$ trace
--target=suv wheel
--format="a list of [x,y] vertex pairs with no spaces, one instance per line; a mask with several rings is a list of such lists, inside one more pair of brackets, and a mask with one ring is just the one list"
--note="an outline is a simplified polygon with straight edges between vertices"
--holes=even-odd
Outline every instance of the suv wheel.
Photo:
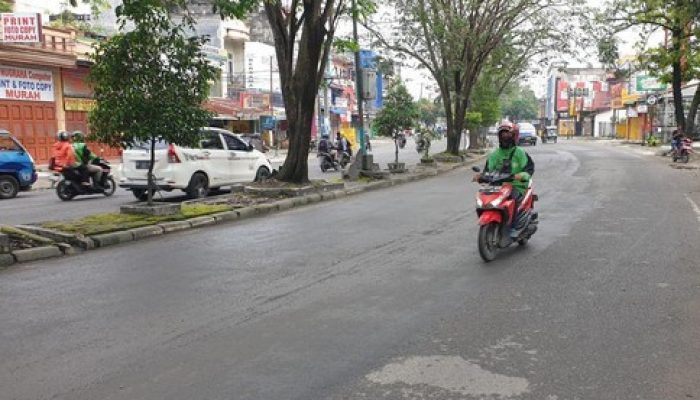
[[[260,182],[270,178],[271,174],[267,167],[260,167],[256,173],[255,182]],[[323,164],[322,167],[323,172],[325,172],[325,170],[323,170]]]
[[0,199],[7,199],[14,198],[17,194],[19,190],[19,183],[13,176],[7,175],[0,175]]
[[193,175],[186,190],[187,196],[192,199],[198,198],[202,198],[207,196],[209,191],[209,185],[207,176],[202,173],[198,172]]

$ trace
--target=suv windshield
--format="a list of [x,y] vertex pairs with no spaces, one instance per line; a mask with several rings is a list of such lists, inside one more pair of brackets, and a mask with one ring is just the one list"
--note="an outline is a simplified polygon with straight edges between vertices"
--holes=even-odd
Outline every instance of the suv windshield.
[[11,137],[7,136],[0,136],[0,151],[21,151],[22,149]]

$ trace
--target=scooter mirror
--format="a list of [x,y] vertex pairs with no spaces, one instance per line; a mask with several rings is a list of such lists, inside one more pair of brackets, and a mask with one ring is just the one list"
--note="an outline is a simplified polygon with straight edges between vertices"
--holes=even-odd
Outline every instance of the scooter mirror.
[[472,169],[473,171],[478,173],[482,171],[481,170],[478,166],[473,166]]

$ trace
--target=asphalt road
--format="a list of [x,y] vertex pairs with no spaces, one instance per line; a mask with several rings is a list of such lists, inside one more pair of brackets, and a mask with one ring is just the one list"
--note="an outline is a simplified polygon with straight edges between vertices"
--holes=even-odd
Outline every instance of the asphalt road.
[[[96,213],[118,211],[120,205],[135,202],[133,195],[129,191],[119,188],[112,197],[106,199],[103,195],[85,196],[80,196],[69,202],[63,202],[56,196],[55,191],[46,189],[20,193],[16,199],[0,201],[0,223],[15,224],[22,224],[33,223],[51,220],[75,218]],[[375,161],[385,168],[387,162],[393,162],[395,149],[392,142],[378,140],[373,143],[373,152]],[[341,172],[332,172],[322,173],[315,153],[310,153],[309,158],[309,178],[314,179],[328,179],[341,176]],[[399,160],[413,165],[419,162],[420,156],[415,150],[415,143],[410,138],[405,148],[400,151]],[[177,202],[187,200],[182,191],[174,191],[172,192],[160,192],[165,200]],[[439,151],[444,151],[446,141],[434,143],[434,150]],[[270,158],[274,157],[274,150],[267,154]],[[284,160],[280,157],[280,164]]]
[[493,263],[483,264],[476,249],[475,184],[468,183],[469,173],[463,170],[427,180],[233,224],[185,232],[54,261],[29,264],[0,271],[0,386],[3,399],[264,399],[597,399],[682,399],[700,397],[700,207],[700,188],[697,171],[671,169],[657,158],[632,154],[611,146],[580,142],[538,146],[530,150],[536,164],[536,183],[540,196],[540,230],[527,247],[505,250]]

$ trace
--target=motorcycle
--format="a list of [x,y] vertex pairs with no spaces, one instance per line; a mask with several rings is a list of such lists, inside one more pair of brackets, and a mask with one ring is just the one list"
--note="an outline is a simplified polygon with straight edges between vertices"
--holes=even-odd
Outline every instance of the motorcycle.
[[331,169],[339,170],[339,164],[330,153],[324,152],[319,152],[317,156],[319,158],[319,162],[321,170],[325,173],[327,171]]
[[320,168],[324,173],[332,168],[336,171],[344,167],[351,162],[351,158],[348,152],[342,152],[342,154],[337,153],[338,159],[335,158],[331,153],[325,152],[319,152],[317,156],[319,159]]
[[[479,221],[478,249],[483,260],[487,262],[494,260],[498,250],[506,248],[516,242],[523,247],[529,240],[538,229],[538,214],[534,209],[534,202],[538,200],[538,196],[534,194],[531,182],[517,210],[516,209],[515,200],[511,198],[513,175],[508,173],[496,172],[487,172],[480,176],[479,181],[484,187],[480,188],[476,198],[477,205],[476,210]],[[477,173],[481,172],[479,167],[474,166],[472,170]],[[514,232],[510,229],[513,224]],[[514,218],[518,219],[512,224]]]
[[116,189],[116,185],[111,173],[111,165],[106,161],[98,158],[92,161],[92,164],[96,165],[102,168],[102,177],[98,187],[91,185],[82,185],[83,177],[81,173],[74,168],[64,169],[61,173],[61,178],[56,187],[57,196],[64,201],[68,201],[79,195],[85,195],[102,194],[107,197],[112,196]]
[[673,151],[672,156],[673,162],[679,161],[683,163],[689,163],[689,156],[692,152],[693,154],[692,141],[686,138],[681,141],[680,148]]

